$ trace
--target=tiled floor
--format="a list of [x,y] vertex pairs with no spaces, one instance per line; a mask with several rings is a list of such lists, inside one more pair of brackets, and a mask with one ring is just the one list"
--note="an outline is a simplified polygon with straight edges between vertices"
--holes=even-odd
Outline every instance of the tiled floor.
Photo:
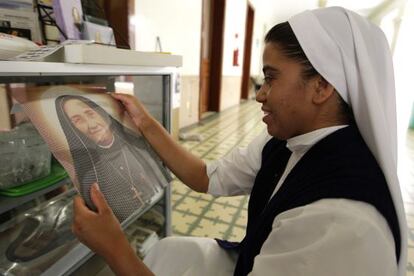
[[[198,193],[189,189],[178,180],[174,180],[173,184],[172,201],[173,211],[172,215],[173,231],[174,235],[195,236],[241,240],[244,235],[244,229],[247,219],[247,206],[248,200],[246,196],[214,198],[213,196]],[[183,146],[207,162],[217,159],[223,156],[236,146],[245,146],[266,127],[261,121],[262,115],[259,104],[253,101],[247,101],[239,106],[212,116],[198,126],[191,129],[189,133],[199,134],[203,141],[181,141]],[[407,276],[414,276],[414,130],[409,130],[407,134],[405,148],[402,152],[400,177],[409,228],[409,240]]]
[[[244,227],[247,221],[247,202],[248,200],[246,196],[214,198],[213,196],[198,193],[191,190],[184,185],[178,180],[174,180],[173,185],[172,201],[173,211],[172,219],[173,223],[173,234],[178,235],[209,237],[219,237],[232,240],[240,240],[244,235]],[[195,128],[191,129],[190,133],[195,133],[201,135],[202,141],[190,141],[182,142],[183,146],[188,149],[194,154],[200,157],[206,162],[210,162],[223,156],[236,146],[245,146],[266,127],[261,121],[261,114],[259,105],[253,101],[249,101],[237,107],[212,116]]]

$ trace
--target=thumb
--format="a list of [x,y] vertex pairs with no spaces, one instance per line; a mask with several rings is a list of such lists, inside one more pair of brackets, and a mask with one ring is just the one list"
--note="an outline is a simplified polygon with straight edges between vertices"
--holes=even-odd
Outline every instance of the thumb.
[[110,95],[115,99],[122,103],[127,110],[130,111],[136,111],[137,109],[141,110],[142,108],[142,106],[139,101],[138,98],[132,95],[123,93],[111,93]]
[[110,93],[111,96],[115,99],[122,102],[122,104],[126,105],[128,104],[130,99],[131,99],[131,96],[127,94],[121,93]]
[[91,212],[92,212],[85,204],[84,200],[78,195],[79,196],[75,196],[73,200],[74,217],[82,216]]
[[135,110],[134,109],[134,97],[130,95],[119,93],[111,93],[110,95],[115,99],[119,101],[121,105],[125,108],[128,113],[132,116],[131,111]]
[[99,189],[99,187],[97,183],[94,183],[91,188],[91,199],[93,203],[96,207],[99,214],[106,212],[110,210],[110,208],[104,197],[104,196]]

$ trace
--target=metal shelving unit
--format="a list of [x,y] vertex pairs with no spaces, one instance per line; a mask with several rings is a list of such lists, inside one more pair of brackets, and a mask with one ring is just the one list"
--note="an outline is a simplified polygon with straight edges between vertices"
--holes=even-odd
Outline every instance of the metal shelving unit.
[[13,197],[9,197],[0,195],[0,214],[4,213],[17,207],[32,200],[37,198],[62,186],[70,183],[70,180],[67,178],[64,179],[59,181],[45,188],[24,196]]
[[[51,266],[42,275],[46,276],[67,275],[71,275],[77,269],[85,263],[94,255],[92,251],[81,243],[79,243],[74,247],[62,258]],[[127,227],[132,223],[138,219],[146,212],[155,206],[159,201],[164,199],[165,194],[161,194],[160,197],[154,200],[153,204],[150,205],[141,210],[138,210],[122,223],[121,225],[124,230]]]
[[[79,64],[36,62],[26,62],[0,61],[0,84],[12,84],[16,83],[34,85],[39,84],[44,85],[48,83],[65,83],[82,82],[86,80],[97,79],[101,81],[107,79],[109,83],[119,76],[137,78],[142,77],[137,85],[144,82],[146,77],[151,78],[155,78],[154,82],[159,82],[156,87],[160,86],[163,90],[162,101],[162,114],[159,119],[167,130],[170,131],[171,123],[171,98],[174,91],[177,72],[177,67],[171,65],[164,67],[109,65]],[[89,249],[80,243],[78,243],[71,248],[69,252],[45,270],[41,275],[70,275],[91,258],[94,254]],[[160,197],[153,201],[152,205],[138,211],[132,215],[122,223],[123,229],[135,221],[144,213],[150,209],[156,204],[162,204],[165,218],[165,227],[164,231],[166,235],[171,235],[171,192],[168,185],[164,190]],[[48,192],[68,183],[69,179],[65,179],[46,188],[26,196],[9,198],[0,195],[0,214],[11,210],[27,202],[37,198]]]

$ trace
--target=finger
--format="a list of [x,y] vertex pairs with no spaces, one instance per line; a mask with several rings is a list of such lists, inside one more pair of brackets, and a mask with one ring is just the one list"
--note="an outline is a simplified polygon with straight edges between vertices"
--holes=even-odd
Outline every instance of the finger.
[[127,94],[119,93],[114,93],[113,92],[112,97],[119,101],[126,107],[131,107],[137,104],[137,99],[135,96]]
[[81,196],[78,195],[74,197],[73,202],[74,217],[83,216],[92,212],[86,205],[84,201]]
[[80,196],[75,196],[73,200],[73,214],[72,233],[74,233],[77,237],[82,231],[82,222],[88,221],[88,219],[84,217],[90,214],[96,214],[87,208],[84,201]]
[[116,99],[124,103],[125,102],[127,102],[131,97],[132,96],[127,94],[121,93],[110,93],[111,96]]
[[110,208],[105,199],[104,196],[99,189],[99,187],[97,183],[94,183],[91,188],[91,199],[95,206],[96,206],[98,213],[101,213],[106,212],[111,209]]

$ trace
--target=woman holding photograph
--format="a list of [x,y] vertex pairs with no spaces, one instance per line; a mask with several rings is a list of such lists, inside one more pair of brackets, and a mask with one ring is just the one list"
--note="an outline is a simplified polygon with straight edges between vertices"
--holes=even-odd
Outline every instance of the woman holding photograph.
[[91,195],[98,208],[97,212],[88,210],[80,198],[74,198],[74,223],[72,229],[81,241],[104,258],[116,275],[198,276],[223,275],[368,276],[406,275],[407,231],[405,215],[397,173],[397,151],[395,93],[392,60],[387,41],[382,31],[360,15],[340,7],[330,7],[300,13],[272,28],[266,35],[263,56],[264,83],[256,95],[256,101],[260,103],[267,132],[259,136],[244,149],[235,149],[223,158],[208,164],[179,146],[149,114],[135,97],[115,93],[114,98],[122,102],[137,127],[175,175],[193,190],[219,196],[249,195],[248,215],[245,237],[239,243],[198,237],[167,237],[155,245],[143,261],[137,258],[98,189],[93,185]]
[[56,109],[59,121],[67,140],[72,157],[81,195],[89,207],[95,209],[90,197],[90,189],[93,182],[98,182],[100,188],[119,221],[122,221],[151,201],[155,195],[159,193],[166,182],[167,173],[144,139],[125,127],[111,116],[101,107],[94,102],[82,96],[65,95],[56,98]]

